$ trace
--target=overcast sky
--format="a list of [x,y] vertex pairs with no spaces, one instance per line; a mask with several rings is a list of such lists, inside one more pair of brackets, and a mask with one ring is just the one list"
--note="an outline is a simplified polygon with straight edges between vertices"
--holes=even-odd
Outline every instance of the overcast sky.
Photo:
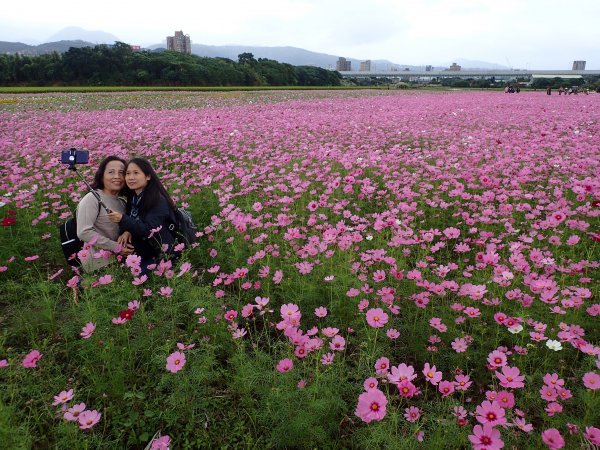
[[313,51],[360,59],[386,59],[398,64],[422,65],[447,63],[459,58],[484,61],[520,69],[570,69],[573,60],[587,60],[587,69],[600,69],[600,0],[594,0],[482,0],[217,0],[205,1],[174,0],[168,1],[110,0],[84,1],[62,0],[30,0],[25,2],[5,1],[0,11],[0,41],[18,41],[34,44],[45,42],[62,28],[74,26],[111,33],[121,41],[144,46],[166,42],[166,36],[179,29],[190,35],[192,43],[215,45],[293,46]]

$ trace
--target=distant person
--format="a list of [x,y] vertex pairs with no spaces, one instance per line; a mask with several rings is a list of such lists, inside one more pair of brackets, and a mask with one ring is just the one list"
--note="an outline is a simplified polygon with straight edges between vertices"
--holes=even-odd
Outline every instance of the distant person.
[[546,94],[549,95],[551,95],[552,88],[549,85],[546,90]]
[[520,88],[518,85],[516,88],[516,93],[520,93]]

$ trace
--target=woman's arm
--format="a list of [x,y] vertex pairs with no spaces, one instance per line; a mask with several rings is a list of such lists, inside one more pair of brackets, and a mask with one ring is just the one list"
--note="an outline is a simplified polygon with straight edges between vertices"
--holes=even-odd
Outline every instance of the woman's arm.
[[95,223],[99,215],[100,211],[98,200],[96,198],[92,193],[88,193],[80,202],[77,209],[77,234],[80,239],[85,242],[91,242],[95,239],[94,247],[114,251],[118,246],[117,242],[112,240],[108,237],[97,230]]
[[139,217],[137,220],[126,214],[122,216],[119,222],[119,229],[122,231],[128,231],[134,236],[141,239],[147,239],[151,233],[151,230],[156,229],[161,226],[164,227],[169,226],[171,214],[166,200],[162,196],[159,202],[142,217]]

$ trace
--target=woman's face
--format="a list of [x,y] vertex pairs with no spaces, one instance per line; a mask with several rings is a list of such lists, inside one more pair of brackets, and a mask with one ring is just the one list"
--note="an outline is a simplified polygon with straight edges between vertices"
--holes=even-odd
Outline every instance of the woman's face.
[[134,163],[130,163],[127,167],[125,177],[127,186],[138,194],[147,186],[149,181],[151,177],[145,174],[138,165]]
[[111,161],[107,164],[103,174],[103,180],[104,190],[111,194],[116,195],[123,187],[125,183],[125,166],[122,162],[114,160],[115,161]]

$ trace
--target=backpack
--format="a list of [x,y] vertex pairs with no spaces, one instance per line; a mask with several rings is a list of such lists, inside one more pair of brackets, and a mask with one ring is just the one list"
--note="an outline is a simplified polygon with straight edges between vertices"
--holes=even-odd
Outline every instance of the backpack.
[[[74,267],[78,267],[82,264],[77,257],[77,253],[83,248],[84,242],[79,239],[77,235],[77,225],[76,218],[75,216],[68,219],[63,223],[59,225],[59,235],[62,249],[66,260],[68,264]],[[101,205],[98,202],[98,216],[100,212]]]
[[197,226],[194,224],[192,216],[190,212],[183,208],[177,208],[175,211],[175,223],[169,227],[175,239],[180,243],[185,244],[186,248],[191,247],[197,240],[196,234],[198,230]]

